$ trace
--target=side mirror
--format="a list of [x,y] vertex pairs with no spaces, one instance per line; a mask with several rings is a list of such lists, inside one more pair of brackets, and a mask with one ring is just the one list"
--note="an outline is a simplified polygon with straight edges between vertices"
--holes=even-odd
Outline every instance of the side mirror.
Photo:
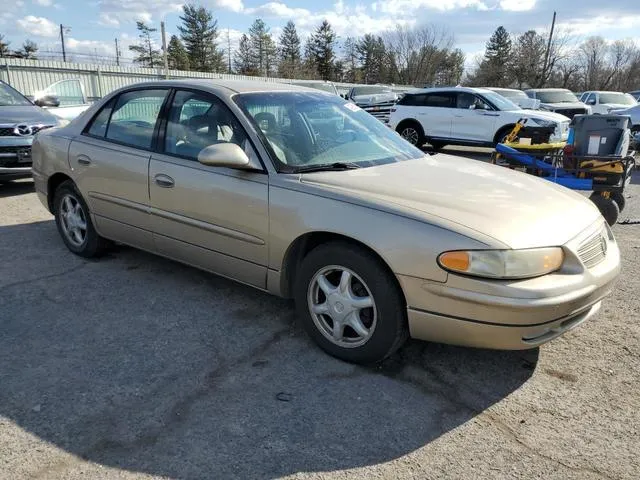
[[60,101],[58,97],[53,95],[45,95],[45,96],[38,98],[34,101],[35,105],[39,106],[40,107],[59,107],[60,103]]
[[247,169],[251,168],[251,163],[249,158],[241,147],[233,143],[221,143],[208,146],[199,152],[198,157],[198,161],[204,165],[219,167],[226,167],[238,169]]

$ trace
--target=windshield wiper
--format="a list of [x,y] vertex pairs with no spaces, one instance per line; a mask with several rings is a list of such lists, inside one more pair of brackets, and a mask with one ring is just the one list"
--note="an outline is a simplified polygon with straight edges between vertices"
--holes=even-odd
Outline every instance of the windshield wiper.
[[361,168],[358,164],[351,162],[333,162],[335,163],[327,164],[313,165],[303,166],[295,169],[293,173],[307,173],[323,171],[340,171],[356,169]]

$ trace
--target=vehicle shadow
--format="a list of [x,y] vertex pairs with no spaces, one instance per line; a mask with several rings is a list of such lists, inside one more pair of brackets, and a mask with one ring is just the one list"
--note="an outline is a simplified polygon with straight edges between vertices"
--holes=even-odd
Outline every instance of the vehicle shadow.
[[[380,366],[360,367],[340,362],[319,351],[296,326],[291,303],[220,278],[131,248],[119,247],[98,261],[87,261],[68,253],[57,236],[53,221],[0,227],[0,237],[15,248],[5,251],[13,261],[0,263],[0,416],[9,419],[16,427],[82,459],[127,471],[178,478],[275,478],[299,472],[324,472],[378,464],[406,455],[470,420],[523,385],[535,370],[539,351],[499,352],[413,342]],[[21,450],[18,444],[0,454],[25,458],[3,458],[10,464],[34,469],[14,473],[13,478],[63,476],[70,457],[40,458],[30,439]]]
[[34,192],[35,189],[33,181],[26,181],[22,180],[20,181],[16,181],[5,183],[0,183],[0,198],[6,198],[6,197],[22,195]]

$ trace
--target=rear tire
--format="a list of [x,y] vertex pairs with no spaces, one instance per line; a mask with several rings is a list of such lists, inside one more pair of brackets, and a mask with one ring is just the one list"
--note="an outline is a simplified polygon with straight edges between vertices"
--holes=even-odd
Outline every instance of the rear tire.
[[607,198],[597,193],[593,193],[590,197],[590,199],[596,206],[600,211],[600,212],[610,226],[615,225],[618,219],[620,212],[618,204],[611,198]]
[[396,131],[407,141],[413,145],[419,148],[423,146],[425,142],[424,132],[420,124],[414,121],[410,121],[402,123],[397,127]]
[[408,331],[405,302],[399,286],[391,273],[375,256],[363,249],[345,242],[333,242],[316,247],[303,259],[301,267],[296,275],[294,296],[299,319],[309,335],[325,352],[344,361],[362,364],[379,362],[395,352],[408,338]]
[[73,253],[82,257],[89,258],[98,256],[106,250],[111,242],[98,235],[92,223],[89,208],[73,181],[67,180],[59,185],[55,191],[53,203],[55,219],[58,230],[67,248]]

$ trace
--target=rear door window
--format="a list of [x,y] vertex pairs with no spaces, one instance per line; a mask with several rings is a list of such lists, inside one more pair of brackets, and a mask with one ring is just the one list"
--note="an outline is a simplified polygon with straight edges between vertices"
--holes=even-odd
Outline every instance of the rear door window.
[[124,93],[119,96],[113,109],[106,133],[106,139],[127,145],[144,149],[150,149],[152,145],[154,130],[163,103],[167,94],[167,90],[160,89],[152,90],[138,90]]
[[425,106],[431,107],[444,108],[456,108],[456,94],[452,92],[441,92],[437,93],[431,93],[426,95],[425,102]]

